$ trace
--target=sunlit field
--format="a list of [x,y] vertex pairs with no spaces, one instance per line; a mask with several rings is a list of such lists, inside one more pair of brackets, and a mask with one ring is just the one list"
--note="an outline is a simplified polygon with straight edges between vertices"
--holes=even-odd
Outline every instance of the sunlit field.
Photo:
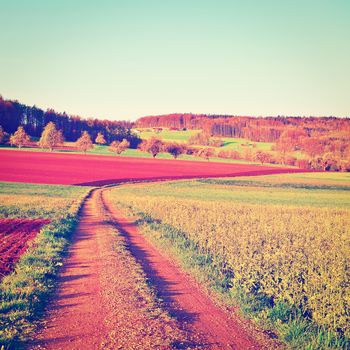
[[346,348],[346,339],[350,334],[349,302],[350,223],[350,176],[346,174],[310,173],[266,176],[250,178],[212,179],[141,185],[116,189],[112,192],[113,200],[125,209],[141,218],[142,226],[152,240],[167,241],[169,246],[174,245],[180,237],[195,247],[194,251],[208,257],[208,261],[216,264],[226,278],[224,290],[245,300],[252,298],[250,304],[260,304],[249,312],[259,319],[272,324],[282,339],[294,347],[311,349]]

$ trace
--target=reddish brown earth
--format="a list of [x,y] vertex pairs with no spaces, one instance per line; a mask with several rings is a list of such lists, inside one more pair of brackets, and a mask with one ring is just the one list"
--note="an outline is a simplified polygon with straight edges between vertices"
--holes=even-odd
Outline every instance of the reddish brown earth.
[[26,250],[30,241],[35,238],[37,234],[44,225],[48,224],[51,220],[35,219],[0,219],[0,279],[4,276],[8,274],[13,270],[14,266],[21,256]]
[[116,233],[115,226],[101,204],[100,191],[96,191],[85,201],[81,214],[81,219],[78,226],[67,258],[58,279],[59,289],[56,297],[48,308],[47,317],[42,328],[27,348],[32,349],[88,350],[107,349],[166,349],[171,348],[171,344],[177,342],[182,345],[186,339],[185,335],[177,326],[175,321],[169,318],[165,312],[158,311],[157,307],[148,293],[142,278],[143,273],[138,264],[125,247],[124,239]]
[[[169,258],[163,255],[143,237],[134,223],[126,219],[109,201],[105,190],[96,190],[83,206],[81,220],[63,270],[59,278],[59,291],[57,297],[49,308],[45,326],[29,349],[170,349],[174,348],[183,349],[269,349],[277,347],[269,339],[252,331],[212,302],[196,283],[190,278]],[[137,270],[144,271],[163,300],[161,306],[175,317],[175,324],[168,320],[159,311],[155,316],[149,315],[152,305],[138,289],[140,285],[135,274]],[[111,253],[112,242],[105,241],[111,227],[117,227],[125,243],[130,255],[134,257],[135,263],[131,263],[122,253],[116,254]]]
[[194,178],[260,175],[296,172],[300,172],[304,170],[263,166],[228,163],[170,160],[92,155],[21,151],[0,150],[0,181],[6,181],[53,184],[82,185],[99,186],[136,180],[164,180]]
[[83,206],[81,214],[81,218],[73,239],[70,249],[70,253],[59,276],[58,281],[59,290],[56,299],[50,307],[45,328],[39,334],[35,343],[30,346],[30,348],[47,349],[100,349],[101,337],[106,331],[104,324],[104,320],[106,312],[101,295],[101,291],[99,279],[101,263],[98,253],[98,245],[95,233],[96,226],[98,225],[99,219],[94,213],[94,208],[92,207],[91,198],[88,198]]

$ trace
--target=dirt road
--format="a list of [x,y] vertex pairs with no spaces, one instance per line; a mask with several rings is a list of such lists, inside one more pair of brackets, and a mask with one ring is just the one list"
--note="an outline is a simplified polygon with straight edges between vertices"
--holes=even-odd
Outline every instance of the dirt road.
[[[108,199],[108,189],[95,190],[91,197],[86,200],[81,213],[81,220],[63,270],[59,278],[59,290],[57,296],[49,307],[45,325],[29,348],[34,349],[166,349],[172,348],[231,349],[269,349],[268,342],[255,339],[249,330],[212,302],[196,283],[183,272],[180,268],[145,239],[135,224],[124,217]],[[159,310],[146,289],[139,291],[138,282],[144,274],[150,280],[162,301]],[[126,250],[117,252],[111,250],[115,239],[123,240]],[[116,235],[107,234],[116,228],[121,234],[118,239]],[[168,311],[173,318],[165,317]]]

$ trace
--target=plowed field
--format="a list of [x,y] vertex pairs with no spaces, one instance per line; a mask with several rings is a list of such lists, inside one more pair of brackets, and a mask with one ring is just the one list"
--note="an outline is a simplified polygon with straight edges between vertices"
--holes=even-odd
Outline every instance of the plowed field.
[[68,154],[41,152],[17,151],[10,151],[2,150],[0,154],[0,181],[24,182],[33,183],[101,186],[110,184],[141,180],[160,180],[187,179],[199,177],[216,177],[277,174],[282,173],[299,172],[303,170],[264,166],[241,164],[176,160],[178,161],[140,158]]
[[33,239],[43,226],[49,223],[51,220],[34,219],[30,220],[26,219],[0,219],[0,279],[11,272],[15,264],[28,247],[28,242]]

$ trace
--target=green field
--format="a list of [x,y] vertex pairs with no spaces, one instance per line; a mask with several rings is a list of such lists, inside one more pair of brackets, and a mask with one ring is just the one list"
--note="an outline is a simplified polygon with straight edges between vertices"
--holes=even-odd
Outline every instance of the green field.
[[4,218],[8,217],[13,218],[21,217],[57,219],[67,214],[70,209],[75,207],[81,201],[81,197],[84,196],[88,189],[76,186],[54,185],[45,185],[7,182],[0,182],[0,217]]
[[[274,143],[270,142],[256,142],[243,138],[238,138],[222,137],[224,144],[222,147],[214,147],[216,151],[237,151],[241,153],[249,149],[255,152],[259,150],[261,151],[268,152],[275,156],[278,155],[278,152],[272,150]],[[165,141],[172,141],[184,143],[187,143],[189,138],[198,133],[202,130],[195,130],[177,131],[175,130],[173,131],[165,129],[159,132],[151,131],[142,131],[142,129],[138,129],[142,132],[138,135],[143,139],[148,139],[153,136],[161,139]],[[299,151],[289,153],[290,155],[299,159],[303,159],[307,155]],[[211,137],[214,139],[219,137]],[[223,160],[226,161],[231,161],[229,160]]]
[[[247,148],[251,148],[255,150],[270,151],[273,143],[263,142],[253,142],[243,138],[235,138],[223,137],[224,145],[215,149],[220,150],[233,150],[242,151]],[[187,143],[189,138],[198,133],[202,130],[171,131],[166,129],[159,132],[151,131],[143,131],[138,135],[143,139],[148,139],[151,137],[155,137],[160,138],[165,141],[173,141]],[[254,144],[257,147],[253,147]]]
[[342,173],[306,173],[250,177],[182,181],[123,187],[112,190],[111,198],[129,214],[138,216],[140,228],[152,242],[176,257],[182,265],[227,303],[241,306],[241,310],[261,323],[262,327],[272,329],[287,346],[294,349],[345,349],[349,347],[350,319],[348,314],[350,295],[349,283],[350,237],[350,175]]
[[[282,183],[274,182],[274,178],[270,183],[268,176],[264,176],[261,180],[259,177],[224,179],[208,179],[192,181],[179,181],[146,186],[142,190],[142,195],[156,197],[172,197],[175,199],[190,199],[203,201],[224,202],[231,202],[264,205],[280,205],[301,206],[324,207],[343,207],[350,208],[350,181],[345,185],[316,185],[312,181],[302,184],[298,182],[294,182],[292,178],[288,178]],[[128,189],[121,189],[120,192],[128,192]]]
[[[120,155],[116,155],[108,150],[108,146],[102,145],[94,145],[94,148],[86,153],[88,155],[101,155],[115,157],[124,157],[147,158],[152,158],[151,154],[141,151],[137,149],[128,149]],[[260,165],[261,163],[253,161],[239,160],[228,159],[216,157],[211,157],[209,162],[234,163],[247,164],[251,164]],[[16,151],[20,150],[23,151],[46,152],[50,152],[47,150],[43,150],[39,148],[29,147],[23,147],[20,149],[14,147],[6,146],[0,146],[0,149]],[[203,158],[198,157],[191,155],[186,155],[183,154],[178,157],[179,160],[200,161],[203,161]],[[170,154],[162,152],[158,154],[156,158],[161,159],[167,159],[176,161]],[[53,152],[79,154],[83,153],[75,150],[54,150]],[[291,167],[286,165],[276,164],[268,164],[269,166],[284,167]]]
[[202,130],[185,130],[187,131],[177,130],[172,131],[170,130],[165,129],[159,132],[151,131],[143,131],[142,130],[140,134],[137,135],[143,139],[148,139],[151,137],[156,137],[160,138],[165,141],[171,141],[182,142],[187,143],[188,139],[192,136],[200,132]]

